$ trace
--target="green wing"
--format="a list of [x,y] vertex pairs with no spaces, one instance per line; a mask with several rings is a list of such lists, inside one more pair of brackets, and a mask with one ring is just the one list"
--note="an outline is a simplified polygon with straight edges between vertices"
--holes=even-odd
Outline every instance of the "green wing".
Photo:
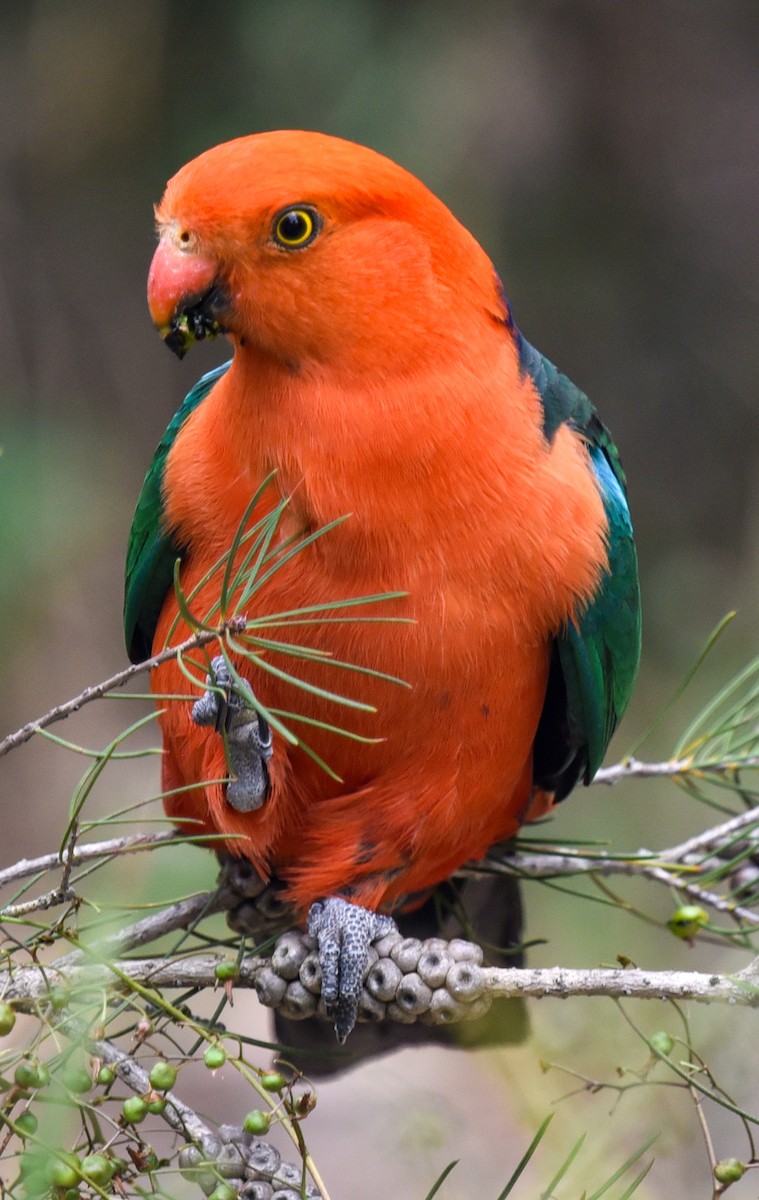
[[609,565],[591,602],[556,640],[547,697],[535,745],[535,775],[537,782],[564,797],[581,777],[587,784],[599,768],[612,735],[629,701],[639,664],[641,639],[640,600],[636,551],[626,492],[626,481],[614,442],[587,397],[517,333],[522,369],[532,377],[543,401],[545,435],[549,441],[563,422],[579,430],[587,440],[591,461],[600,487],[607,516]]
[[189,393],[172,419],[158,446],[142,487],[133,518],[127,552],[125,580],[124,627],[126,646],[131,661],[139,663],[151,655],[155,629],[167,592],[172,588],[175,559],[181,556],[183,548],[163,526],[163,478],[166,459],[179,431],[191,413],[203,401],[217,381],[231,365],[227,362],[202,377]]

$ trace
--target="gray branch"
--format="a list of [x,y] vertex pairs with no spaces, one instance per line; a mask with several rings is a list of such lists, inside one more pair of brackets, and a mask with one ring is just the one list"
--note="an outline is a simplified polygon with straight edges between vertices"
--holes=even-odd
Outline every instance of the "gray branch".
[[39,731],[71,715],[88,703],[102,698],[106,693],[123,686],[133,678],[183,654],[216,640],[227,630],[238,633],[246,627],[245,617],[234,617],[212,630],[201,630],[181,643],[166,649],[140,663],[133,664],[98,684],[87,687],[79,695],[64,703],[53,708],[41,717],[28,723],[0,741],[0,757],[29,740]]
[[[622,999],[692,1000],[702,1002],[759,1007],[759,961],[757,957],[743,970],[731,975],[690,971],[648,971],[637,968],[541,968],[531,969],[482,967],[479,978],[484,994],[492,998],[598,996]],[[16,969],[10,974],[0,974],[0,993],[21,1012],[36,1012],[40,1001],[53,986],[66,985],[74,990],[78,987],[123,987],[116,972],[147,986],[158,988],[218,987],[214,969],[222,959],[215,955],[200,955],[171,962],[161,958],[129,959],[115,962],[112,969],[104,963],[70,965],[62,961],[40,968],[32,966]],[[235,987],[255,987],[260,974],[271,971],[271,958],[247,957],[242,960]]]

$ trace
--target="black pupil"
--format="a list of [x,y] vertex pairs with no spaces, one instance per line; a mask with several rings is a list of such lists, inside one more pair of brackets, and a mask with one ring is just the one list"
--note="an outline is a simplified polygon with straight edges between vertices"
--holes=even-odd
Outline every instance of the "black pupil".
[[292,212],[285,215],[282,219],[280,227],[281,233],[284,238],[290,240],[297,240],[305,235],[307,231],[307,223],[305,217],[301,214],[296,212]]

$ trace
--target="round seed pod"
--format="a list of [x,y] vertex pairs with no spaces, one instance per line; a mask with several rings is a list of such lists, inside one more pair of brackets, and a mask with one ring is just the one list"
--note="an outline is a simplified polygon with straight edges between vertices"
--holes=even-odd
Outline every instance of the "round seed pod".
[[212,1133],[207,1133],[200,1139],[201,1143],[200,1147],[204,1155],[207,1160],[213,1160],[218,1156],[223,1144],[220,1137]]
[[226,915],[227,924],[232,931],[240,934],[255,933],[261,926],[261,918],[254,904],[250,901],[244,901],[239,905],[228,911]]
[[215,1162],[216,1169],[225,1178],[237,1178],[241,1177],[244,1169],[244,1161],[243,1156],[238,1148],[232,1144],[228,1144],[223,1146]]
[[273,1188],[271,1184],[264,1180],[249,1180],[244,1183],[240,1191],[240,1200],[271,1200],[273,1193]]
[[[441,949],[436,946],[430,947],[429,942],[425,944],[417,966],[417,972],[427,985],[434,989],[439,988],[444,984],[448,971],[455,961],[445,948]],[[430,941],[437,941],[440,939],[430,939]]]
[[388,957],[393,947],[403,940],[403,936],[397,929],[391,931],[373,943],[377,951],[380,958]]
[[205,1157],[196,1146],[185,1146],[179,1155],[178,1162],[180,1173],[185,1179],[197,1185],[208,1195],[218,1182],[218,1177]]
[[482,995],[484,988],[484,980],[481,967],[472,961],[466,960],[454,961],[446,976],[445,986],[449,993],[456,1001],[467,1002],[475,1001]]
[[404,974],[415,971],[422,952],[422,942],[416,938],[403,938],[400,942],[396,943],[390,951],[390,956]]
[[306,990],[316,996],[320,995],[321,991],[321,965],[317,953],[311,951],[300,966],[299,977],[301,983]]
[[432,991],[416,972],[411,972],[404,975],[396,993],[395,1004],[401,1009],[412,1015],[417,1016],[428,1009],[432,995]]
[[315,1013],[317,1004],[316,997],[303,986],[297,978],[288,984],[280,1007],[283,1014],[291,1019],[298,1020],[306,1019]]
[[256,898],[263,892],[267,885],[265,880],[261,878],[253,865],[249,860],[235,857],[224,865],[219,877],[219,882],[228,887],[234,892],[242,897],[249,898]]
[[277,974],[269,967],[264,967],[255,975],[254,985],[260,1003],[269,1007],[277,1007],[282,1001],[287,985],[286,980]]
[[192,1172],[205,1160],[199,1149],[194,1145],[185,1145],[179,1153],[178,1158],[178,1164],[180,1172],[187,1179],[186,1171]]
[[278,1150],[268,1142],[256,1138],[246,1152],[246,1159],[247,1165],[245,1173],[246,1178],[256,1179],[261,1176],[270,1179],[278,1171],[281,1161],[281,1156]]
[[[267,887],[256,900],[255,904],[259,917],[259,923],[262,919],[265,923],[273,923],[283,920],[289,911],[289,907],[282,897],[282,893],[275,887]],[[309,949],[314,948],[309,945]]]
[[386,1005],[382,1002],[376,999],[364,989],[359,998],[357,1016],[358,1021],[376,1023],[384,1020],[386,1013]]
[[[753,862],[745,862],[730,876],[730,882],[733,889],[744,892],[744,903],[746,894],[756,893],[759,878],[759,870]],[[755,895],[751,895],[751,901],[755,902]]]
[[423,951],[429,951],[448,952],[448,942],[446,939],[439,937],[431,937],[423,940]]
[[[290,1188],[294,1188],[300,1191],[302,1175],[301,1167],[289,1162],[282,1162],[275,1174],[272,1180],[275,1187],[275,1195],[277,1187]],[[295,1200],[299,1200],[298,1195]]]
[[489,1010],[492,1004],[492,996],[484,994],[477,999],[466,1005],[466,1011],[463,1019],[467,1021],[474,1020],[486,1014]]
[[480,946],[470,941],[458,938],[454,938],[447,944],[447,948],[452,957],[456,961],[470,961],[475,963],[480,966],[483,961],[483,952]]
[[374,999],[385,1002],[393,1000],[402,977],[402,972],[400,968],[391,958],[380,956],[377,961],[370,969],[365,980],[364,986],[366,990]]
[[463,1020],[467,1014],[469,1006],[454,999],[445,987],[440,987],[433,991],[429,1009],[426,1013],[422,1014],[419,1019],[427,1024],[440,1025],[451,1024]]
[[232,1144],[245,1147],[249,1146],[252,1140],[251,1136],[240,1126],[229,1124],[225,1124],[218,1127],[218,1133],[222,1141],[225,1145]]
[[408,1012],[398,1006],[397,1002],[393,1001],[387,1005],[386,1013],[387,1018],[395,1023],[409,1025],[415,1023],[417,1018],[415,1014]]
[[290,932],[281,936],[278,940],[271,957],[271,967],[276,974],[289,981],[294,980],[298,978],[300,968],[309,952],[302,935],[296,932]]

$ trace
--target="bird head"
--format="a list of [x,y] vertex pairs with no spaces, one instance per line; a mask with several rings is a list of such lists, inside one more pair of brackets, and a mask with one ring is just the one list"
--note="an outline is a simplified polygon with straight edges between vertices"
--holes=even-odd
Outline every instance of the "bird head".
[[280,131],[244,137],[212,148],[185,166],[171,179],[156,212],[159,241],[149,274],[148,297],[151,316],[165,342],[181,357],[196,340],[225,331],[241,349],[246,346],[296,369],[308,362],[348,362],[376,369],[384,362],[413,364],[423,347],[436,354],[435,340],[467,339],[466,314],[469,308],[481,320],[483,306],[499,321],[504,316],[491,265],[483,250],[443,204],[415,177],[374,150],[314,132]]

